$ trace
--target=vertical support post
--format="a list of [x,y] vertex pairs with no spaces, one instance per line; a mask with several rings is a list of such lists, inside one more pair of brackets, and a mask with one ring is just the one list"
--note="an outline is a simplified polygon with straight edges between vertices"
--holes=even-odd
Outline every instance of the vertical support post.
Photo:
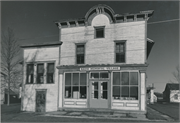
[[34,63],[33,68],[34,66],[34,73],[33,74],[34,78],[33,82],[34,84],[37,83],[37,79],[36,81],[37,75],[37,63]]
[[145,86],[146,80],[146,75],[145,70],[140,70],[140,81],[141,79],[140,84],[141,82],[140,86],[141,85],[140,89],[141,89],[140,99],[141,103],[140,110],[146,112],[147,111],[146,108],[146,84]]
[[47,82],[47,63],[44,63],[44,84],[48,83]]
[[63,98],[64,96],[63,91],[64,93],[63,89],[64,91],[63,87],[64,89],[63,84],[63,73],[58,73],[59,78],[58,81],[59,81],[58,88],[59,92],[58,90],[58,94],[59,102],[58,100],[59,104],[58,102],[58,108],[62,108],[63,106]]
[[127,22],[127,18],[128,17],[124,16],[124,22]]
[[147,63],[147,22],[148,18],[147,20],[147,14],[145,14],[145,45],[144,58],[144,62]]

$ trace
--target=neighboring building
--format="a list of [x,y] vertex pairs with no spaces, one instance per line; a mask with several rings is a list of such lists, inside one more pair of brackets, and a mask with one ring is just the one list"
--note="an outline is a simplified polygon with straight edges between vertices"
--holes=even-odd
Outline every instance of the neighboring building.
[[157,97],[154,93],[154,87],[148,87],[147,90],[147,99],[146,97],[147,101],[147,104],[154,104],[154,102],[157,102]]
[[162,102],[163,100],[163,94],[162,93],[154,92],[154,96],[155,94],[157,98],[157,102]]
[[4,98],[4,91],[6,83],[5,80],[7,75],[2,71],[0,72],[1,74],[1,104],[3,104],[5,99]]
[[169,102],[180,102],[180,95],[179,84],[177,83],[167,83],[165,89],[163,93],[163,97],[164,101]]
[[[21,98],[20,100],[18,96],[19,94],[15,92],[10,89],[10,104],[16,103],[20,103],[21,102]],[[5,89],[4,93],[5,91],[4,96],[4,104],[7,104],[8,96],[8,89],[5,88]]]
[[22,88],[22,111],[54,111],[68,108],[93,109],[102,109],[132,111],[136,111],[142,113],[146,113],[146,79],[147,59],[154,43],[151,39],[147,38],[147,21],[154,11],[142,11],[139,13],[131,14],[117,15],[108,5],[98,5],[93,7],[86,13],[85,18],[59,21],[55,22],[59,28],[59,43],[50,44],[21,46],[24,48],[24,59],[27,59],[24,63],[24,82]]

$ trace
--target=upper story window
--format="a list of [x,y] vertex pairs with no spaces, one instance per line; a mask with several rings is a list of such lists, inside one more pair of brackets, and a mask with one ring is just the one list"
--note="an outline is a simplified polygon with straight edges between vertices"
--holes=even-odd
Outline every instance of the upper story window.
[[[34,84],[32,83],[40,84],[51,83],[55,83],[55,79],[54,81],[55,75],[55,63],[53,62],[48,62],[50,63],[44,62],[46,63],[41,63],[27,64],[27,68],[26,71],[27,69],[26,78],[26,83],[29,84]],[[34,74],[34,67],[36,71]],[[36,80],[35,82],[33,81]],[[36,64],[38,65],[35,65]]]
[[119,42],[117,43],[116,44],[115,50],[116,58],[116,63],[125,63],[125,42]]
[[104,32],[104,26],[100,26],[102,27],[95,27],[95,38],[104,38],[105,37]]
[[44,83],[44,64],[42,63],[38,64],[37,65],[37,83],[40,84]]
[[84,64],[84,60],[85,56],[84,58],[85,52],[85,48],[84,44],[82,45],[77,45],[76,50],[76,63],[79,64]]
[[34,81],[33,82],[34,78],[34,64],[27,64],[27,68],[26,77],[26,83],[28,84],[32,84]]
[[48,63],[47,66],[47,83],[54,83],[54,63]]

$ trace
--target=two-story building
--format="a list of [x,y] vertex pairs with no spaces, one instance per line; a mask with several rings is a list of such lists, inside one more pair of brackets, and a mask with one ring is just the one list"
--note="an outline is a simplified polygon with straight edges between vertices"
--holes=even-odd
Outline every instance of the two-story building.
[[89,9],[84,18],[63,20],[57,21],[55,22],[59,29],[59,42],[39,45],[34,45],[22,46],[24,49],[24,83],[22,87],[23,92],[22,95],[22,110],[29,111],[54,111],[56,110],[76,108],[84,110],[93,109],[104,109],[111,110],[134,111],[142,113],[146,113],[146,79],[147,59],[154,43],[151,39],[147,38],[147,22],[149,18],[153,14],[153,10],[147,11],[143,11],[133,14],[126,14],[120,15],[115,13],[109,6],[100,4]]

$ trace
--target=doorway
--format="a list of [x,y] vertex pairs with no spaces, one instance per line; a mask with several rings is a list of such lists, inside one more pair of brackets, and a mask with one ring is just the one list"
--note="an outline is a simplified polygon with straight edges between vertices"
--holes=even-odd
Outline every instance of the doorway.
[[90,108],[108,108],[108,81],[90,81]]
[[45,112],[46,110],[45,111],[46,103],[46,90],[36,90],[36,112]]

